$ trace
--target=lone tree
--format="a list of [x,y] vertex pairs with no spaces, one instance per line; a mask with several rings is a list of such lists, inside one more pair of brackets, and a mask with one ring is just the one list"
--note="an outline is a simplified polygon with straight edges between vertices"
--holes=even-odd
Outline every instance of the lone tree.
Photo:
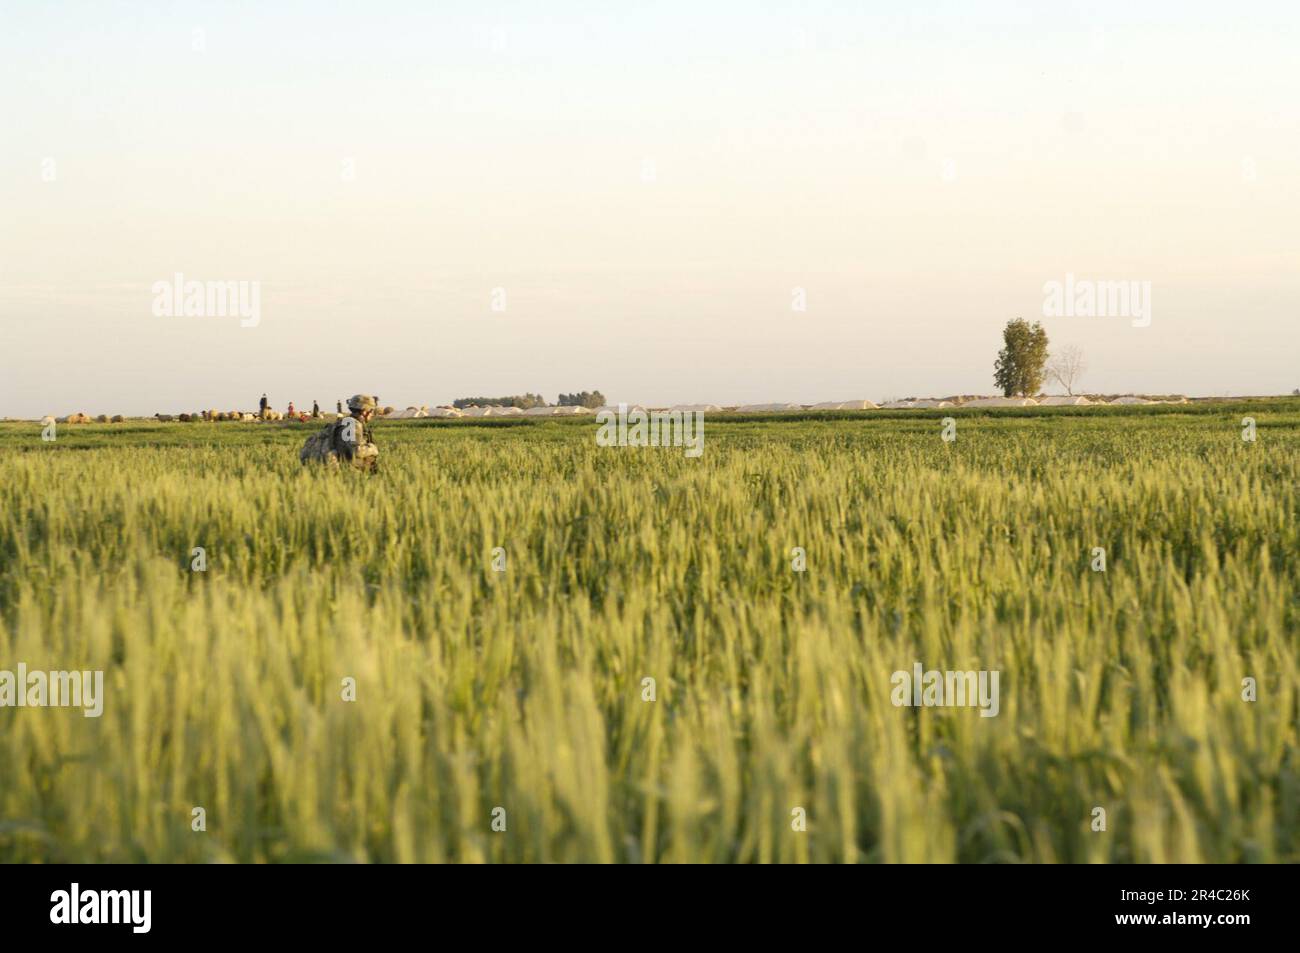
[[1018,318],[1008,322],[1003,332],[1004,344],[995,364],[995,383],[1008,398],[1014,395],[1029,396],[1038,393],[1042,384],[1048,352],[1048,337],[1037,321],[1032,325],[1022,319]]
[[1064,387],[1070,396],[1074,396],[1074,388],[1081,379],[1086,368],[1082,350],[1074,345],[1067,345],[1051,356],[1047,366],[1048,376]]

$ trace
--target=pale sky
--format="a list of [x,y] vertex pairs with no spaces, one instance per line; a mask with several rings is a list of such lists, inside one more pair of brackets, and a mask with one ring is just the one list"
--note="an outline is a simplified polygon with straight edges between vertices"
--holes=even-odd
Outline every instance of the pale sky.
[[[449,403],[454,397],[600,389],[613,401],[743,403],[993,393],[992,366],[1008,318],[1042,319],[1052,341],[1084,348],[1086,390],[1203,395],[1285,393],[1300,385],[1300,6],[1292,2],[874,2],[440,3],[0,2],[0,333],[7,359],[0,381],[0,416],[251,408],[264,390],[277,408],[371,391],[393,405]],[[1045,282],[1075,280],[1151,282],[1151,326],[1116,317],[1042,317]],[[241,328],[239,316],[156,316],[152,286],[181,272],[187,280],[260,282],[260,324]],[[795,288],[805,289],[806,311],[792,310]],[[505,311],[492,310],[495,288],[505,289]]]

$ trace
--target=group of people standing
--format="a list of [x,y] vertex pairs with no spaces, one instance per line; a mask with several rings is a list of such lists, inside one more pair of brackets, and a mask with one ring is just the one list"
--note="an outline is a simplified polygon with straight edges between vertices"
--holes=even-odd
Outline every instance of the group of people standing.
[[[264,393],[261,397],[259,403],[259,413],[264,419],[270,407],[267,395]],[[320,418],[321,414],[318,402],[313,401],[312,409],[310,414],[311,418],[316,419]],[[292,401],[290,400],[287,411],[287,416],[293,418],[299,415]],[[343,412],[342,401],[337,401],[337,411],[340,416]]]

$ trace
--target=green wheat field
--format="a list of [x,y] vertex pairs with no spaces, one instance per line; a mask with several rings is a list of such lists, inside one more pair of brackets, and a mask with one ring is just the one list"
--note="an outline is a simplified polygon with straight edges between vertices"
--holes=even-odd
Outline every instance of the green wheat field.
[[[597,447],[593,421],[379,421],[380,474],[303,470],[296,453],[311,425],[194,423],[67,426],[46,444],[36,423],[0,425],[0,668],[103,670],[104,714],[94,719],[70,708],[0,708],[0,862],[1294,862],[1300,859],[1300,669],[1300,399],[1165,408],[833,413],[766,419],[707,418],[705,450]],[[976,708],[894,707],[890,674],[919,662],[932,669],[1000,671],[1000,714],[984,719]],[[957,418],[957,441],[940,440],[941,417]],[[1242,417],[1255,417],[1258,440],[1242,440]],[[193,548],[206,550],[207,571],[192,570]],[[1092,570],[1094,547],[1106,550],[1106,572]],[[793,548],[806,552],[806,570],[793,570]]]

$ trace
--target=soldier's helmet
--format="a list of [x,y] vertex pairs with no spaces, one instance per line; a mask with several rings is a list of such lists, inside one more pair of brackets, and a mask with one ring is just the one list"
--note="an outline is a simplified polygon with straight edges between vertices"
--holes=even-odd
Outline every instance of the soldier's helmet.
[[369,395],[360,395],[355,395],[348,399],[347,404],[349,410],[356,412],[368,410],[377,410],[377,403],[375,398]]

